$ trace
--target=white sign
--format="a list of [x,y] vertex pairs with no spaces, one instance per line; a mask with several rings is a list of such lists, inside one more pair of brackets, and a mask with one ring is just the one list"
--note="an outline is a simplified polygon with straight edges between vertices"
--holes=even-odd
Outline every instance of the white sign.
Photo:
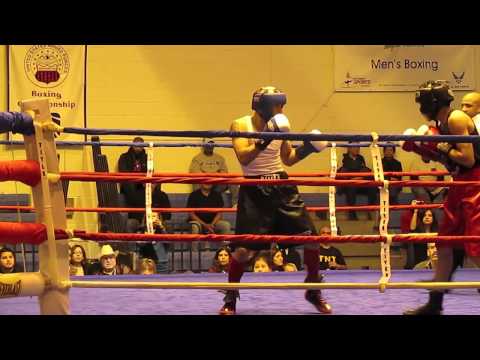
[[447,80],[452,90],[475,90],[474,61],[474,50],[472,46],[439,46],[417,45],[387,45],[345,46],[334,46],[335,91],[357,92],[368,91],[414,91],[418,89],[419,85],[428,80]]
[[[49,98],[51,112],[57,114],[60,118],[61,126],[70,127],[84,127],[85,116],[84,112],[85,92],[85,46],[81,45],[14,45],[9,47],[9,111],[19,111],[19,101],[35,98]],[[70,139],[73,134],[62,134],[59,140]]]

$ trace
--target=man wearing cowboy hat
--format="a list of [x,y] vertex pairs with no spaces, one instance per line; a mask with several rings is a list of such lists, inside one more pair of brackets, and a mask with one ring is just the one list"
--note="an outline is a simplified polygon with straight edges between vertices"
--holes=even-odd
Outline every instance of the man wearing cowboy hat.
[[122,274],[129,273],[128,269],[125,266],[117,265],[117,259],[118,251],[114,251],[110,245],[105,245],[101,247],[100,260],[101,269],[94,275],[117,275]]

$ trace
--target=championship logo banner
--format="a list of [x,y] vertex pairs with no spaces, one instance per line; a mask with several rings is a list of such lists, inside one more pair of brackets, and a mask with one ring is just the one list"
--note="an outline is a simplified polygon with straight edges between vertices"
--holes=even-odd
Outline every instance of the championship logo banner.
[[[85,100],[85,46],[81,45],[11,45],[9,49],[9,111],[19,111],[19,101],[34,98],[49,98],[52,113],[60,119],[60,125],[67,127],[84,127],[86,114],[84,110]],[[80,136],[73,134],[61,134],[59,140],[71,140]],[[14,135],[15,140],[23,138],[20,136]]]
[[416,45],[374,45],[358,46],[334,46],[335,90],[341,92],[396,91],[416,91],[420,84],[428,80],[447,80],[452,90],[475,90],[474,57],[474,50],[472,46],[438,46]]

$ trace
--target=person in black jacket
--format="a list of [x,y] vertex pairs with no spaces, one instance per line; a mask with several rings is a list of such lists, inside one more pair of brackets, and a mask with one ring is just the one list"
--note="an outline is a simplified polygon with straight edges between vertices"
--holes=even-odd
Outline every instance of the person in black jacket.
[[[365,160],[360,153],[360,147],[355,146],[347,148],[347,152],[343,155],[342,166],[337,172],[372,172],[366,165]],[[377,189],[372,187],[362,187],[344,186],[341,190],[346,196],[347,206],[354,206],[356,203],[356,198],[357,194],[363,194],[368,196],[368,205],[374,205],[377,200]],[[358,219],[355,211],[349,211],[349,219],[354,221]],[[353,177],[350,179],[366,179],[361,177]],[[369,218],[371,218],[371,214],[369,213]]]
[[[382,159],[382,163],[384,172],[402,172],[402,166],[401,162],[394,158],[395,152],[395,147],[392,143],[392,146],[385,146],[383,149],[384,156]],[[398,187],[389,187],[389,203],[392,205],[398,205],[398,198],[400,191],[401,193],[402,188],[397,186]],[[394,181],[398,180],[402,180],[402,177],[385,176],[385,180]]]
[[[147,170],[147,154],[143,147],[131,146],[127,152],[122,154],[118,161],[118,168],[119,172],[140,172],[145,173]],[[145,184],[133,183],[126,182],[121,184],[120,189],[125,198],[125,203],[126,207],[139,208],[145,208]],[[152,184],[152,207],[171,207],[169,199],[165,192],[161,191],[161,184]],[[143,212],[128,213],[128,219],[127,232],[137,232],[145,221]],[[171,218],[171,213],[160,213],[159,218],[162,223]],[[139,143],[145,142],[141,137],[135,137],[132,142]]]

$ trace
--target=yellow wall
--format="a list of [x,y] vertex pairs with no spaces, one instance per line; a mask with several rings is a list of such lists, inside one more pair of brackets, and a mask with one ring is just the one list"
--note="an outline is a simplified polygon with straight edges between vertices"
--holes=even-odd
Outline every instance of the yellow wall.
[[[292,124],[293,131],[309,131],[315,128],[327,133],[400,133],[408,127],[417,127],[422,123],[411,93],[335,93],[333,82],[333,46],[114,46],[92,45],[88,47],[87,100],[88,127],[184,130],[207,130],[228,129],[233,119],[250,113],[251,92],[260,86],[270,84],[280,87],[288,94],[287,114]],[[188,148],[161,148],[155,150],[155,166],[157,171],[187,171],[191,158],[200,150]],[[61,170],[92,170],[91,154],[88,149],[70,149],[61,149]],[[95,186],[73,183],[68,194],[76,199],[76,206],[96,206]],[[328,152],[309,157],[289,171],[328,171]],[[0,46],[0,103],[6,109],[6,46]],[[95,231],[95,215],[76,214],[70,225]],[[0,160],[24,158],[24,150],[2,146]],[[115,168],[118,156],[127,149],[107,147],[102,150],[108,157],[111,171]],[[217,151],[226,157],[231,172],[240,170],[232,150],[219,148]],[[26,186],[3,182],[0,192],[29,191]],[[164,185],[165,192],[188,192],[188,185]],[[400,151],[398,156],[407,171],[412,157]],[[458,91],[454,106],[458,106],[463,93]],[[303,188],[302,191],[325,191],[319,188]],[[476,70],[479,70],[478,51],[476,46]],[[104,139],[131,139],[128,137],[104,137]],[[362,150],[366,159],[370,162],[367,150]]]

